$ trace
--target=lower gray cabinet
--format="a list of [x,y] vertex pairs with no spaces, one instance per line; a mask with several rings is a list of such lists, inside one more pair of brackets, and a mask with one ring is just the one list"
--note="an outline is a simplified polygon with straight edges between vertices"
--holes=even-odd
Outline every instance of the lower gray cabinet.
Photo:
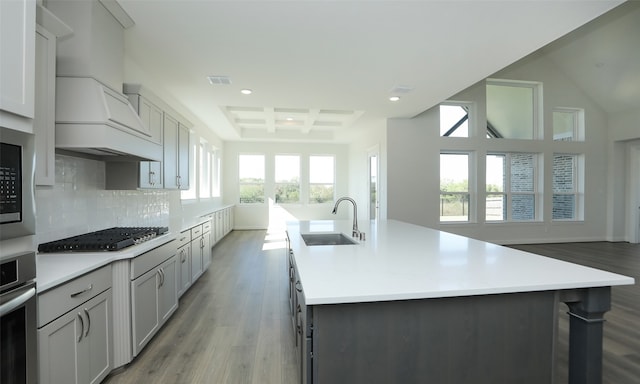
[[178,298],[179,298],[189,289],[192,284],[191,273],[191,254],[190,231],[188,230],[181,233],[178,239],[178,246],[177,253],[179,266]]
[[137,356],[140,352],[177,308],[178,304],[177,294],[178,290],[177,281],[177,256],[174,255],[156,267],[143,274],[131,282],[132,310],[133,356]]
[[111,314],[112,302],[112,291],[108,289],[53,321],[38,330],[39,352],[39,384],[71,384],[100,383],[111,370],[112,363]]

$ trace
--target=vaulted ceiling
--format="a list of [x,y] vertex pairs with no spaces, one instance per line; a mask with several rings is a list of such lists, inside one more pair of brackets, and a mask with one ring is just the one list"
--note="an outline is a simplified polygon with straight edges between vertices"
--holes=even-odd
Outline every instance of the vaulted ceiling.
[[[414,116],[619,5],[619,0],[532,1],[522,0],[485,1],[267,1],[118,0],[136,24],[125,32],[126,54],[128,59],[156,81],[148,86],[170,94],[224,140],[341,141],[352,130],[383,123],[386,118]],[[594,80],[593,71],[615,75],[628,60],[637,66],[639,49],[631,50],[628,41],[638,43],[638,6],[627,7],[636,15],[610,17],[609,23],[621,22],[635,25],[594,27],[595,32],[610,29],[617,39],[624,37],[625,45],[608,37],[591,38],[588,33],[563,43],[569,54],[557,48],[553,54],[565,71],[578,79],[585,76]],[[611,95],[627,100],[629,93],[623,86],[609,91],[600,101],[608,110],[623,108]],[[627,47],[622,59],[611,59],[621,49],[618,45]],[[632,81],[639,71],[632,67],[625,81]],[[610,75],[603,75],[599,81],[612,86]],[[583,83],[586,91],[603,85]],[[400,96],[399,101],[389,102],[389,96]],[[251,89],[251,95],[241,94],[242,89]],[[579,58],[589,54],[586,64]]]

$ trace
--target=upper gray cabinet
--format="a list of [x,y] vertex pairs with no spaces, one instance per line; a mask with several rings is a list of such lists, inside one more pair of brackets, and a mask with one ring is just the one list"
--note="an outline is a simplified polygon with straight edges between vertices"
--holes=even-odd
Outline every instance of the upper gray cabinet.
[[106,163],[106,189],[189,189],[190,124],[157,96],[146,88],[138,84],[124,84],[123,91],[140,117],[149,134],[152,141],[162,145],[163,149],[162,161],[122,162],[110,161]]
[[190,130],[188,126],[165,112],[164,119],[164,185],[166,189],[180,189],[184,190],[189,189],[189,140]]
[[31,120],[34,116],[34,106],[35,82],[34,78],[35,48],[35,16],[36,0],[14,0],[12,1],[0,1],[0,49],[2,53],[0,57],[0,82],[2,89],[0,96],[0,125],[11,128],[31,133],[33,129]]
[[36,10],[35,60],[35,95],[34,99],[35,107],[33,126],[35,137],[36,152],[35,177],[36,185],[54,185],[55,181],[55,111],[56,59],[56,43],[58,38],[71,34],[71,29],[45,8],[38,6]]

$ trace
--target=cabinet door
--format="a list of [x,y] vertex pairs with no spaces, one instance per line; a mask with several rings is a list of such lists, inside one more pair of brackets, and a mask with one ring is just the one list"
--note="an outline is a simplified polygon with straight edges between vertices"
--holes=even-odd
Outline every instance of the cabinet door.
[[82,331],[79,318],[82,315],[76,311],[71,311],[38,330],[39,370],[39,384],[71,384],[76,383],[78,344],[81,340],[80,336]]
[[168,189],[178,189],[178,121],[166,113],[164,115],[164,123],[163,128],[164,134],[163,138],[164,142],[163,151],[164,187]]
[[151,136],[151,140],[159,144],[162,144],[162,132],[163,114],[162,110],[144,97],[139,98],[138,112],[140,117],[147,129],[146,133]]
[[6,1],[2,0],[0,4],[0,45],[2,53],[0,68],[0,82],[2,89],[0,96],[0,110],[29,118],[34,118],[34,96],[35,90],[34,86],[35,46],[35,14],[36,0],[22,0]]
[[160,272],[156,269],[152,269],[131,282],[132,310],[133,354],[135,357],[140,352],[156,332],[159,327],[158,287],[160,280]]
[[87,352],[84,356],[86,359],[79,357],[79,366],[86,369],[87,380],[81,382],[92,383],[100,383],[108,374],[111,370],[113,365],[113,349],[112,326],[111,316],[112,310],[112,291],[109,289],[92,299],[81,307],[85,317],[85,337],[83,341],[86,345]]
[[177,256],[175,255],[160,265],[161,279],[158,289],[159,313],[159,321],[160,325],[164,324],[177,308],[178,304],[177,293],[178,289],[177,284],[178,279]]
[[144,161],[139,164],[140,169],[139,174],[139,184],[140,188],[149,189],[160,189],[163,187],[162,178],[162,162],[152,162]]
[[35,74],[35,101],[34,126],[36,153],[35,176],[36,185],[55,185],[55,70],[56,48],[56,37],[38,24],[36,31]]
[[192,283],[196,281],[202,273],[203,265],[202,251],[203,243],[202,236],[201,236],[191,241],[191,263],[192,267],[191,271],[191,275]]
[[203,251],[202,260],[203,264],[202,268],[203,272],[206,271],[211,263],[212,256],[211,233],[207,232],[203,234]]
[[180,123],[179,125],[178,138],[178,188],[185,190],[189,189],[190,179],[189,181],[190,169],[189,163],[190,155],[190,131],[188,127]]
[[190,245],[185,245],[178,250],[178,257],[180,273],[179,284],[178,297],[182,296],[191,285],[191,250]]

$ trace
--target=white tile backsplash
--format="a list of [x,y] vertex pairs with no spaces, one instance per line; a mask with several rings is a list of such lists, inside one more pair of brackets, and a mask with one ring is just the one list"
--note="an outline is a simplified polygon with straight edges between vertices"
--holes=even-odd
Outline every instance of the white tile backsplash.
[[36,187],[36,243],[41,243],[93,231],[116,226],[170,226],[170,222],[176,222],[171,216],[180,215],[180,191],[159,191],[143,190],[139,191],[105,190],[105,162],[61,155],[56,155],[56,184],[52,187]]

